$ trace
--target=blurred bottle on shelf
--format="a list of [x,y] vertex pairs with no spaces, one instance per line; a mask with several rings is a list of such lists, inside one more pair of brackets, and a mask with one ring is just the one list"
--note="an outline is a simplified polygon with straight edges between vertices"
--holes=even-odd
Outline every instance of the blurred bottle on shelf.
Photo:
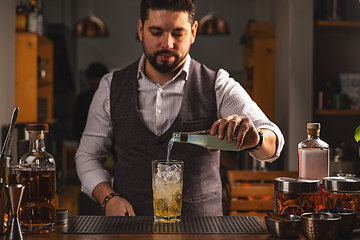
[[327,0],[327,19],[333,21],[339,21],[344,19],[344,1],[342,0]]
[[28,31],[30,32],[37,33],[38,31],[38,5],[37,0],[31,0],[30,2],[28,18]]
[[38,0],[38,28],[37,30],[38,34],[42,35],[46,35],[46,16],[44,14],[44,1],[42,0]]
[[25,0],[22,0],[16,7],[16,31],[21,32],[27,31],[28,14],[28,10],[27,6],[24,1]]

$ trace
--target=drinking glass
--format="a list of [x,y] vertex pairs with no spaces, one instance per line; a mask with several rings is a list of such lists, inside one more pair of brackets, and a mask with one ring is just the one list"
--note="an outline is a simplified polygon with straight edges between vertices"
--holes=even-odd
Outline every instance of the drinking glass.
[[180,221],[182,205],[183,174],[184,165],[183,161],[173,160],[154,160],[152,163],[152,176],[153,198],[154,220],[156,222],[163,222],[167,223]]

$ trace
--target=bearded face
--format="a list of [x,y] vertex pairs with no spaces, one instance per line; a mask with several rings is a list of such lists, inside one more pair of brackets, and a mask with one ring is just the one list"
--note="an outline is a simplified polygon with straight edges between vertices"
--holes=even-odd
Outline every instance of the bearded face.
[[138,26],[138,31],[139,37],[142,42],[143,50],[147,60],[147,64],[149,64],[147,71],[154,70],[162,74],[173,73],[180,68],[185,61],[186,57],[189,52],[191,44],[195,41],[197,26],[196,20],[192,26],[189,21],[188,13],[184,12],[161,10],[151,10],[150,8],[148,18],[143,24],[139,19]]
[[[172,50],[164,49],[154,52],[156,53],[151,54],[147,52],[144,45],[144,41],[147,41],[143,39],[143,49],[146,57],[150,63],[158,72],[163,73],[168,73],[173,71],[177,69],[184,61],[189,51],[189,49],[184,55],[180,57],[178,53],[175,52],[177,51]],[[165,59],[161,58],[161,55],[164,55],[169,56]],[[171,61],[166,59],[169,59],[167,58],[174,59]]]

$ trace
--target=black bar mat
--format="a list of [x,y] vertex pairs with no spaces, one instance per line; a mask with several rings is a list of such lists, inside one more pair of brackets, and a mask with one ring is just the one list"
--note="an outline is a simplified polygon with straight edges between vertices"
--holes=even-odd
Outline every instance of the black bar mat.
[[67,228],[66,227],[62,233],[81,234],[114,234],[153,233],[182,233],[189,234],[212,233],[235,233],[239,234],[244,233],[268,233],[268,232],[263,222],[256,216],[233,216],[201,217],[190,217],[182,216],[180,222],[172,223],[155,223],[152,216],[119,217],[105,216],[76,216],[71,218]]

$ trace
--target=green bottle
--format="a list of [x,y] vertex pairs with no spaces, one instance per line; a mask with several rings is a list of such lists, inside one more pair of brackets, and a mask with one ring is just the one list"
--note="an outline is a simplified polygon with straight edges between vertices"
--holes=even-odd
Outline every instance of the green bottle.
[[204,130],[206,131],[184,132],[174,132],[171,140],[174,142],[188,143],[193,144],[210,149],[216,149],[228,151],[243,151],[242,147],[237,147],[236,144],[237,131],[235,131],[234,136],[233,142],[230,144],[226,143],[227,136],[225,133],[225,137],[222,141],[217,138],[217,135],[213,136],[210,134],[210,130]]

